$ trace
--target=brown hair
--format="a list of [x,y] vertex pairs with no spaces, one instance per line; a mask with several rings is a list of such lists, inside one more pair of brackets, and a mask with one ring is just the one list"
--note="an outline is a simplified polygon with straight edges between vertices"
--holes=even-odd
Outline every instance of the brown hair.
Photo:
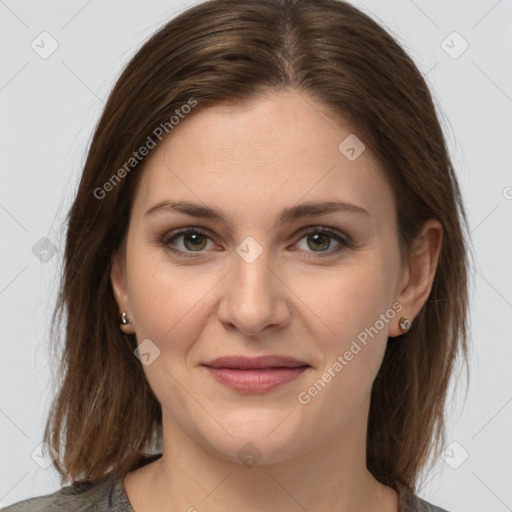
[[425,220],[436,217],[445,231],[432,291],[408,333],[388,344],[385,356],[373,386],[368,424],[367,467],[377,480],[394,488],[403,485],[415,490],[418,477],[433,449],[437,457],[445,437],[444,410],[449,381],[458,355],[462,354],[467,365],[467,222],[457,181],[429,89],[417,67],[393,37],[365,14],[349,4],[338,0],[211,0],[188,9],[158,30],[142,47],[125,68],[110,95],[91,142],[77,194],[68,216],[63,277],[52,326],[67,312],[64,343],[57,374],[60,379],[43,438],[59,453],[54,463],[62,481],[84,479],[96,482],[114,471],[124,475],[138,465],[158,444],[161,434],[161,408],[148,383],[139,361],[132,352],[137,343],[131,334],[129,345],[118,325],[119,314],[110,282],[111,258],[124,244],[134,193],[145,162],[127,162],[162,126],[171,134],[170,118],[192,99],[197,102],[194,112],[205,106],[225,101],[241,101],[274,91],[292,89],[309,96],[351,124],[385,170],[395,195],[400,246],[406,257]]

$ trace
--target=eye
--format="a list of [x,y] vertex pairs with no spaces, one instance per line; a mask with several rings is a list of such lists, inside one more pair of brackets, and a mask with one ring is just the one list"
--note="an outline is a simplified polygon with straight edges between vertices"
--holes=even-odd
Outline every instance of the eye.
[[[188,257],[195,257],[197,256],[186,253],[198,252],[202,252],[206,245],[206,239],[211,240],[210,236],[204,232],[196,228],[185,228],[176,230],[166,234],[161,240],[161,244],[174,253]],[[183,245],[185,249],[178,249],[172,246],[175,242],[174,241],[181,238],[183,241]]]
[[[327,253],[325,254],[319,254],[318,257],[329,256],[339,252],[346,247],[350,246],[350,241],[344,236],[336,230],[324,227],[309,227],[304,233],[305,235],[299,241],[306,238],[306,253],[308,248],[313,249],[312,253]],[[328,250],[332,243],[333,238],[339,245],[333,250]]]
[[[211,237],[205,232],[198,228],[189,227],[170,232],[163,236],[160,242],[162,246],[174,253],[186,257],[198,257],[204,250],[207,246],[209,241],[213,242]],[[306,249],[302,248],[298,250],[311,253],[319,253],[317,257],[320,257],[332,255],[351,245],[349,239],[336,230],[325,227],[309,227],[307,230],[302,232],[303,236],[296,245],[302,240],[306,238]],[[337,242],[338,246],[334,249],[328,250],[331,245],[333,239]],[[176,241],[181,239],[183,248],[177,248],[176,245],[180,245]],[[314,249],[309,252],[308,249]],[[192,253],[198,253],[197,256]]]

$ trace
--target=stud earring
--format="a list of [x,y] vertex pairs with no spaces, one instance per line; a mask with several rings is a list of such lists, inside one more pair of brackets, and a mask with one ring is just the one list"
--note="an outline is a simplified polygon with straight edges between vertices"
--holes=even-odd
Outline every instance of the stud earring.
[[406,332],[410,329],[411,325],[411,321],[410,320],[405,318],[401,318],[399,324],[401,329]]
[[133,323],[128,319],[127,316],[126,312],[123,312],[121,316],[120,323],[120,325],[125,325]]

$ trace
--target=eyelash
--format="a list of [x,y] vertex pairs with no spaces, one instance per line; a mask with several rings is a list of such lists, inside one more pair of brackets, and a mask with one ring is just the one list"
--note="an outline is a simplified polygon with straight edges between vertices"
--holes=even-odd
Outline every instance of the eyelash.
[[[333,250],[327,251],[308,251],[316,255],[310,257],[325,257],[332,256],[351,246],[351,241],[346,237],[341,235],[338,231],[325,227],[319,227],[311,226],[301,233],[301,237],[299,241],[308,235],[315,234],[326,235],[334,239],[341,244],[340,246]],[[178,229],[167,233],[161,238],[160,243],[161,246],[174,253],[189,258],[194,258],[199,257],[205,251],[185,251],[171,247],[170,243],[177,238],[183,235],[192,234],[198,234],[211,240],[212,238],[204,231],[198,228],[189,227],[187,228]],[[198,255],[192,255],[196,252]]]

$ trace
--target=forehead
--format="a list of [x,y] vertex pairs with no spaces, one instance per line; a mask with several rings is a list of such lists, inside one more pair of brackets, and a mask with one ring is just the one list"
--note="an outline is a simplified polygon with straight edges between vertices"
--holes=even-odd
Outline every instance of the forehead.
[[264,213],[272,205],[288,205],[303,201],[338,199],[357,204],[366,209],[373,215],[388,215],[394,211],[392,192],[378,163],[368,149],[363,149],[362,143],[350,125],[334,119],[324,107],[302,93],[282,92],[241,103],[225,103],[197,110],[183,119],[157,147],[145,165],[136,196],[134,209],[145,211],[159,201],[170,199],[192,200],[228,210],[239,215]]

